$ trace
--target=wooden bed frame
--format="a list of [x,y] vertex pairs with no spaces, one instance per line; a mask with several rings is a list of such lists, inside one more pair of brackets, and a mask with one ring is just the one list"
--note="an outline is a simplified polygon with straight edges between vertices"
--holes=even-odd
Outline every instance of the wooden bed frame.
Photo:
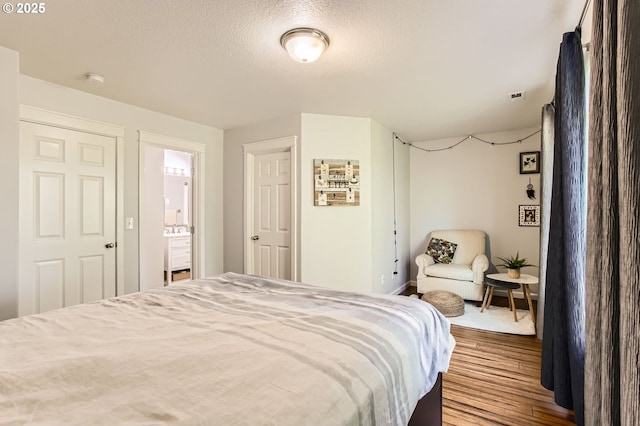
[[417,405],[407,426],[442,426],[442,373],[438,373],[438,378],[432,390],[419,400]]

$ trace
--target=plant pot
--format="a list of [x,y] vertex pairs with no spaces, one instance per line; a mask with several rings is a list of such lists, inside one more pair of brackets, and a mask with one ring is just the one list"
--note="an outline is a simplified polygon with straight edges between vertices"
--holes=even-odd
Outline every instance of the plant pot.
[[520,269],[514,269],[508,268],[507,270],[509,278],[515,279],[520,278]]

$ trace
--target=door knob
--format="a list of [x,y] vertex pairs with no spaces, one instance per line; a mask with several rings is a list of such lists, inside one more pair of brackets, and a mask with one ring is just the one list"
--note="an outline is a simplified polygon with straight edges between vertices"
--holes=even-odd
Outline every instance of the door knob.
[[113,248],[115,247],[115,243],[107,243],[106,245],[105,243],[105,248],[109,248],[107,249]]
[[259,236],[257,235],[255,235],[250,238],[254,241],[255,241],[259,240]]

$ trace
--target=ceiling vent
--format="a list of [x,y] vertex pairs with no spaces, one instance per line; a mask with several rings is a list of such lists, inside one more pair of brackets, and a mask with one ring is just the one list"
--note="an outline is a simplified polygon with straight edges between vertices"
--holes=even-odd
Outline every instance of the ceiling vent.
[[523,101],[525,98],[525,92],[523,91],[519,91],[517,92],[513,92],[509,94],[509,97],[512,102]]

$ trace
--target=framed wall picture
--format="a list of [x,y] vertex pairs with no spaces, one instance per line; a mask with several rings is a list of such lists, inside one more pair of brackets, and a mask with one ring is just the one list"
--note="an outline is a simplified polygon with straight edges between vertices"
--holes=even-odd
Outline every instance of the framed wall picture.
[[360,206],[360,183],[359,160],[314,159],[314,206]]
[[540,151],[535,151],[531,152],[520,152],[520,174],[525,174],[540,173]]
[[540,226],[540,205],[519,205],[519,226],[527,226],[536,227]]

